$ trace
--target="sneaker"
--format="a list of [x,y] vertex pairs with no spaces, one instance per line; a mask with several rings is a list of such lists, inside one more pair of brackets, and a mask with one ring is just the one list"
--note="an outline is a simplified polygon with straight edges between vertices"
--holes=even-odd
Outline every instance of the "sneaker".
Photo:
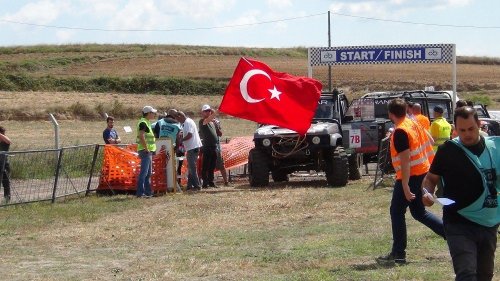
[[220,187],[214,184],[216,183],[209,183],[209,187],[215,188],[219,188]]
[[384,256],[381,256],[376,259],[377,263],[381,264],[382,265],[403,264],[407,263],[406,262],[406,255],[405,253],[401,254],[396,254],[391,252],[391,253],[388,254]]

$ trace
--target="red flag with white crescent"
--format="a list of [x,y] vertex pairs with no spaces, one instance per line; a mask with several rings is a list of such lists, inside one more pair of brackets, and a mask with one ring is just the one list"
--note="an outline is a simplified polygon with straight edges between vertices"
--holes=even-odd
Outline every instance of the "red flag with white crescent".
[[314,115],[321,93],[322,86],[320,82],[311,78],[293,76],[289,74],[274,71],[264,63],[246,58],[241,58],[227,87],[219,109],[220,111],[230,115],[264,124],[276,125],[293,130],[302,135],[306,133],[310,126],[311,121]]

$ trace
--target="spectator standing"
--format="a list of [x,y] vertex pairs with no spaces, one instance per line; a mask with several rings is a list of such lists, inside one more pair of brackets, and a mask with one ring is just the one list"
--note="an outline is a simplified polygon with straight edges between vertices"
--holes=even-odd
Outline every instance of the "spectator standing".
[[418,103],[414,103],[412,107],[412,111],[414,118],[415,121],[419,124],[427,131],[429,131],[430,127],[430,121],[428,117],[422,114],[421,109],[421,105]]
[[171,140],[173,145],[175,146],[177,140],[177,136],[181,128],[180,123],[176,120],[174,115],[178,112],[174,109],[170,109],[168,113],[163,117],[158,120],[154,125],[153,131],[156,138],[162,138],[167,137]]
[[[153,125],[154,127],[153,131],[156,138],[162,138],[166,137],[170,139],[176,155],[178,157],[184,156],[184,151],[179,155],[180,148],[178,144],[180,135],[182,135],[181,130],[181,125],[175,118],[177,111],[176,109],[170,109],[165,115],[165,116],[161,118]],[[178,186],[181,187],[180,181],[180,177],[182,166],[183,160],[179,160],[177,164],[177,168],[176,172],[178,176],[177,181]]]
[[198,130],[195,123],[192,119],[187,117],[182,111],[179,111],[176,118],[183,126],[182,130],[183,136],[181,140],[185,148],[186,152],[186,156],[188,163],[188,175],[187,190],[200,190],[200,184],[199,179],[197,173],[197,161],[199,150],[202,145],[199,135]]
[[488,123],[485,121],[480,121],[480,130],[479,132],[481,136],[485,137],[489,136],[488,129]]
[[217,154],[217,146],[218,138],[213,120],[215,119],[216,114],[215,110],[211,108],[208,104],[202,105],[201,113],[202,117],[199,121],[200,137],[202,140],[202,154],[203,152],[202,169],[201,173],[202,175],[202,188],[217,187],[214,182],[214,171],[216,166]]
[[217,153],[216,168],[219,170],[224,181],[224,186],[229,186],[228,175],[227,177],[227,172],[224,165],[224,160],[222,156],[222,149],[220,141],[223,134],[222,129],[222,127],[219,119],[215,118],[213,121],[216,130],[217,138],[216,155]]
[[103,134],[103,139],[106,144],[117,144],[121,143],[121,139],[119,138],[118,134],[114,128],[114,117],[110,116],[108,116],[106,120],[108,126],[104,129]]
[[467,101],[465,100],[458,100],[456,103],[456,108],[454,109],[457,109],[461,107],[467,106]]
[[438,146],[444,143],[445,141],[450,139],[452,128],[451,126],[443,116],[444,110],[441,106],[435,106],[433,109],[435,119],[432,123],[430,127],[430,132],[432,137],[434,141],[433,150],[437,151]]
[[443,196],[456,202],[443,207],[443,219],[449,251],[452,259],[456,280],[492,280],[494,272],[494,258],[497,242],[497,235],[500,218],[497,195],[500,189],[500,137],[481,137],[479,133],[480,122],[476,111],[471,106],[457,108],[454,114],[454,120],[458,137],[441,145],[438,150],[428,173],[422,183],[423,190],[427,192],[422,199],[425,205],[429,206],[433,204],[433,192],[437,183],[443,180]]
[[394,187],[390,209],[393,240],[392,250],[389,254],[377,258],[377,262],[383,264],[402,264],[406,263],[406,257],[407,237],[405,217],[406,210],[409,206],[411,214],[414,218],[428,227],[440,236],[444,237],[444,228],[441,220],[431,213],[426,210],[423,204],[422,199],[421,183],[427,172],[433,155],[432,144],[424,130],[414,121],[405,116],[406,110],[406,104],[404,100],[400,99],[394,99],[388,104],[389,117],[395,125],[394,133],[391,136],[390,148],[392,163],[396,172],[396,181]]
[[154,120],[157,110],[150,106],[144,106],[142,112],[142,116],[137,125],[137,148],[140,160],[141,160],[139,176],[137,182],[137,186],[136,197],[151,197],[152,193],[150,179],[152,172],[152,157],[156,149],[155,137],[152,129],[150,120]]
[[[5,203],[9,203],[11,198],[10,187],[10,165],[6,154],[0,154],[0,169],[2,169],[2,183],[4,190],[4,195]],[[10,138],[6,136],[6,129],[2,126],[0,126],[0,151],[8,152],[11,144]]]

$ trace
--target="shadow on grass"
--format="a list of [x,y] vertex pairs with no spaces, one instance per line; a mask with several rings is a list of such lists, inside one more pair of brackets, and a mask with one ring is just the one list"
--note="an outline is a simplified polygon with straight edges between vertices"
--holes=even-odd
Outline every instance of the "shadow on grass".
[[404,266],[406,266],[410,264],[409,262],[403,263],[405,264],[387,263],[388,264],[377,263],[376,261],[369,263],[356,264],[349,266],[352,270],[359,271],[368,271],[382,269],[386,269]]

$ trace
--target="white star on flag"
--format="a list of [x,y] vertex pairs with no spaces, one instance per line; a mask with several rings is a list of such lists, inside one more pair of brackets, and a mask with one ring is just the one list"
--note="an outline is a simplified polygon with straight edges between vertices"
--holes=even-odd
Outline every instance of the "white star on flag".
[[278,91],[274,85],[274,88],[273,89],[269,89],[267,90],[271,93],[271,97],[270,99],[276,98],[277,99],[280,101],[280,94],[281,96],[282,92]]

